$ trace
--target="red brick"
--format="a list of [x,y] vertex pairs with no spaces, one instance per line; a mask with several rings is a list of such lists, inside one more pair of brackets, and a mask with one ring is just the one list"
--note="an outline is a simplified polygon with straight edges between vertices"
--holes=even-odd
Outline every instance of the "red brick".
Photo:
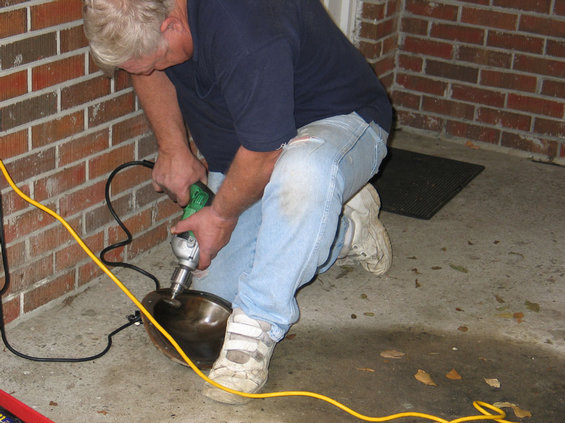
[[437,2],[431,2],[427,0],[406,0],[405,9],[407,12],[415,14],[443,20],[456,21],[458,13],[458,7],[454,5],[448,5]]
[[427,39],[423,39],[407,36],[402,47],[402,51],[410,52],[422,55],[444,58],[445,59],[451,59],[453,54],[453,45],[449,43],[441,42]]
[[363,3],[362,10],[362,16],[364,19],[379,20],[384,19],[385,15],[385,4],[379,4]]
[[472,120],[474,115],[474,106],[469,104],[452,101],[443,99],[424,96],[422,103],[422,111],[427,112],[431,112],[437,114],[469,120]]
[[122,70],[118,69],[115,74],[114,76],[115,84],[115,90],[118,91],[124,90],[133,87],[130,74]]
[[116,196],[129,189],[135,188],[139,188],[143,183],[147,183],[151,181],[151,169],[150,169],[140,165],[134,166],[122,170],[116,174],[111,184],[111,195]]
[[444,124],[444,120],[440,118],[431,116],[424,114],[417,113],[406,111],[397,111],[398,121],[400,126],[404,126],[422,129],[424,130],[436,132],[441,132]]
[[375,23],[363,21],[360,23],[359,36],[359,37],[374,40],[378,39],[377,34],[377,26]]
[[[152,224],[152,211],[150,209],[139,212],[138,210],[135,215],[126,219],[122,220],[124,224],[128,229],[132,235],[133,239],[137,238],[137,235],[150,228]],[[109,239],[125,239],[122,229],[118,227],[114,227],[109,229]]]
[[[555,0],[554,10],[554,14],[556,15],[565,16],[565,0]],[[546,0],[548,1],[550,0]]]
[[80,138],[69,140],[64,143],[58,145],[59,153],[59,166],[64,166],[83,159],[89,156],[102,151],[109,147],[109,129],[105,129],[84,136]]
[[[71,267],[90,258],[78,243],[74,242],[69,245],[69,246],[62,249],[55,253],[55,272],[63,270]],[[83,239],[83,241],[92,252],[99,251],[103,248],[104,237],[104,233],[98,233]]]
[[148,133],[150,130],[149,126],[144,114],[139,114],[139,115],[127,120],[114,124],[112,128],[112,145],[116,145],[126,141],[142,135]]
[[42,147],[83,131],[84,129],[84,123],[83,112],[79,111],[69,115],[64,116],[60,118],[46,122],[42,124],[32,127],[32,148]]
[[37,180],[34,185],[35,199],[39,201],[57,196],[86,182],[86,165],[84,162],[74,166],[60,169],[57,173],[48,175],[48,177]]
[[498,144],[500,136],[500,131],[498,130],[477,125],[473,125],[468,123],[453,121],[448,121],[446,125],[446,134],[471,140],[486,142],[492,144]]
[[[8,216],[12,214],[23,210],[30,207],[28,203],[17,194],[13,189],[2,195],[3,203],[3,207],[4,215]],[[18,187],[25,195],[30,196],[30,189],[29,185],[20,184]]]
[[497,91],[494,91],[456,84],[452,86],[452,98],[454,99],[466,101],[471,103],[475,103],[489,105],[495,107],[503,107],[505,100],[505,94]]
[[388,19],[381,22],[378,22],[377,26],[376,39],[379,39],[387,37],[397,32],[397,19]]
[[17,66],[22,66],[37,60],[56,55],[57,53],[57,42],[56,33],[53,32],[12,42],[8,44],[0,45],[0,57],[2,57],[2,70],[7,70]]
[[15,160],[6,166],[12,178],[17,184],[25,180],[38,175],[44,172],[49,171],[55,168],[55,151],[53,147],[51,149],[35,152],[19,159]]
[[31,15],[32,29],[36,30],[56,25],[82,19],[82,5],[80,0],[57,0],[31,7]]
[[411,56],[400,53],[398,59],[398,68],[406,70],[416,72],[422,72],[424,60],[420,57]]
[[4,319],[4,324],[7,324],[13,321],[20,316],[20,296],[12,298],[10,301],[3,302],[2,307]]
[[394,55],[391,55],[383,57],[374,64],[375,74],[380,78],[381,78],[388,73],[393,73],[395,66],[395,59]]
[[0,0],[0,7],[5,7],[14,5],[19,4],[30,0]]
[[544,95],[565,99],[565,82],[561,81],[547,80],[543,81],[542,89],[541,93]]
[[559,118],[563,117],[563,115],[565,108],[565,103],[542,99],[540,98],[514,94],[508,94],[508,107],[512,109],[538,114],[545,115],[550,117]]
[[565,73],[565,61],[560,61],[545,59],[539,57],[522,55],[516,55],[514,62],[514,69],[518,71],[523,71],[535,74],[547,75],[562,78]]
[[180,207],[176,204],[167,198],[156,202],[155,207],[155,221],[158,222],[165,220],[168,222],[179,220],[182,214]]
[[46,226],[53,222],[53,218],[43,211],[35,208],[33,209],[10,219],[5,228],[6,241],[9,243],[29,234]]
[[100,98],[110,94],[110,79],[103,77],[95,77],[95,78],[84,81],[68,86],[61,88],[61,106],[63,110],[77,106]]
[[80,266],[78,270],[78,285],[79,287],[84,285],[90,281],[102,275],[103,271],[94,262],[90,261],[85,264]]
[[65,58],[65,59],[38,66],[32,69],[32,87],[34,91],[37,91],[50,86],[85,75],[84,62],[84,55],[78,55]]
[[84,33],[83,25],[79,25],[72,28],[60,30],[60,35],[61,53],[65,53],[76,50],[84,48],[88,46],[88,41]]
[[462,11],[461,22],[481,26],[487,26],[490,28],[497,28],[509,30],[516,30],[518,19],[518,15],[508,13],[496,12],[492,10],[480,9],[464,7]]
[[28,150],[27,130],[23,130],[11,134],[0,136],[0,157],[4,160],[27,152]]
[[25,9],[18,9],[4,13],[0,13],[0,38],[6,38],[13,35],[25,33],[27,29],[27,18]]
[[0,131],[6,131],[21,125],[27,124],[33,121],[56,113],[57,109],[57,93],[48,93],[27,99],[0,109]]
[[25,265],[17,269],[11,269],[11,284],[9,292],[14,293],[20,292],[27,287],[29,287],[45,278],[50,277],[53,273],[53,257],[51,255],[33,260],[29,260]]
[[382,49],[382,42],[376,42],[360,41],[359,45],[359,49],[363,56],[369,61],[374,59],[379,56]]
[[440,81],[435,80],[426,77],[403,74],[397,74],[397,84],[400,86],[412,91],[416,91],[436,95],[443,96],[447,88],[447,83]]
[[28,92],[27,81],[27,71],[20,71],[1,77],[0,78],[0,101],[2,101],[22,95]]
[[142,208],[148,205],[162,200],[169,201],[167,196],[163,193],[156,193],[152,185],[153,184],[145,184],[139,188],[136,192],[136,200],[134,206],[136,208]]
[[135,160],[134,144],[129,144],[118,148],[113,149],[101,155],[95,157],[89,160],[89,178],[94,179],[100,176],[107,175],[120,165],[130,161]]
[[401,22],[401,28],[403,33],[411,34],[420,35],[426,36],[428,32],[429,23],[427,20],[416,18],[408,17],[404,17]]
[[489,31],[487,38],[487,45],[490,46],[504,49],[508,51],[515,50],[532,53],[541,54],[543,53],[544,43],[544,39],[539,37],[527,36],[522,34],[498,32],[496,31]]
[[60,276],[49,282],[36,288],[33,290],[24,294],[24,312],[28,312],[48,303],[53,300],[73,290],[75,283],[75,271],[73,270],[61,276]]
[[433,76],[465,82],[476,83],[478,80],[478,69],[467,66],[457,65],[450,63],[440,62],[432,60],[427,60],[426,67],[426,74],[429,76]]
[[134,238],[132,243],[129,247],[127,256],[128,260],[129,260],[157,245],[165,241],[169,238],[169,232],[166,224],[162,224],[151,230],[145,233],[140,236]]
[[565,38],[565,25],[563,21],[559,20],[535,16],[523,15],[520,21],[519,31],[532,33],[561,38]]
[[537,78],[534,76],[512,73],[488,70],[481,70],[480,81],[481,85],[527,92],[535,92],[537,88]]
[[502,146],[538,154],[543,154],[553,159],[557,154],[558,144],[554,141],[543,140],[538,137],[527,134],[519,135],[521,134],[509,133],[506,132],[502,134],[501,141]]
[[[54,226],[41,231],[34,232],[29,238],[29,247],[31,256],[41,256],[49,252],[51,252],[67,245],[74,241],[70,234],[64,226],[60,224]],[[80,224],[80,219],[75,219],[67,221],[67,223],[80,234],[78,231]]]
[[467,46],[461,46],[458,50],[457,57],[460,61],[467,62],[476,65],[483,65],[491,67],[510,68],[512,61],[512,55],[509,53]]
[[[9,269],[15,269],[19,267],[27,261],[26,250],[26,244],[24,239],[21,242],[9,244],[6,249]],[[3,269],[1,273],[3,275]]]
[[547,56],[565,57],[565,41],[564,41],[547,40],[546,51]]
[[415,110],[419,110],[420,106],[421,96],[397,90],[395,90],[392,95],[392,101],[395,108],[402,107],[411,109]]
[[134,96],[133,92],[128,92],[128,93],[121,95],[110,100],[104,101],[96,105],[89,107],[88,112],[88,117],[89,127],[91,127],[102,124],[127,114],[133,112],[134,108]]
[[137,142],[138,146],[138,157],[141,159],[146,159],[155,160],[155,156],[157,152],[157,143],[155,137],[153,133],[150,133],[142,138]]
[[398,48],[398,37],[396,36],[391,36],[384,38],[382,41],[382,54],[384,55],[389,54],[393,56],[394,56],[399,49]]
[[565,137],[565,122],[562,120],[552,120],[540,118],[536,117],[534,121],[534,133],[546,135],[556,137]]
[[79,187],[80,189],[64,196],[60,200],[60,215],[66,218],[97,204],[104,202],[104,191],[105,181],[101,181],[92,185]]
[[485,30],[468,26],[447,24],[433,23],[432,26],[430,35],[434,38],[438,38],[452,41],[456,41],[473,44],[482,45],[485,37]]
[[478,122],[483,122],[495,126],[514,129],[524,131],[529,131],[532,123],[532,118],[528,115],[524,115],[497,109],[493,109],[481,107],[478,111],[477,118]]
[[551,0],[493,0],[493,5],[499,7],[504,7],[522,11],[529,11],[543,13],[548,13],[550,8]]

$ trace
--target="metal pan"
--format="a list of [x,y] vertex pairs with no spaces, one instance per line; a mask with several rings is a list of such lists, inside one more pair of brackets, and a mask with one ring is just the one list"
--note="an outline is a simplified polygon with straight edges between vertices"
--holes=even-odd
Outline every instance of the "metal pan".
[[[223,343],[227,320],[232,311],[229,303],[221,298],[214,295],[200,291],[189,291],[181,294],[176,298],[181,302],[181,307],[174,307],[165,301],[170,298],[171,292],[169,288],[165,288],[150,292],[142,301],[143,305],[155,319],[175,340],[186,354],[199,368],[204,369],[210,368],[218,356]],[[179,354],[165,337],[142,315],[144,326],[151,340],[158,349],[175,362],[188,366]]]

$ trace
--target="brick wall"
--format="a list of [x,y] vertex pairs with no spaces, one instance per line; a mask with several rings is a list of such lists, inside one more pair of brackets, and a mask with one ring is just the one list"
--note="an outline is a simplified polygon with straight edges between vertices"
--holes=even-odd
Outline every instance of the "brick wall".
[[[416,130],[485,146],[487,144],[534,154],[559,163],[565,162],[565,0],[479,0],[457,1],[438,0],[372,1],[363,1],[362,19],[359,26],[360,46],[370,62],[374,63],[378,74],[384,78],[394,103],[399,127]],[[396,10],[397,23],[387,22],[387,10],[391,7]],[[384,49],[385,40],[388,45],[397,45],[391,74],[391,50]]]
[[[112,80],[102,76],[90,59],[82,27],[80,0],[0,0],[0,156],[15,181],[24,192],[62,215],[81,236],[97,255],[103,247],[126,238],[111,217],[104,203],[104,187],[109,173],[120,164],[133,160],[155,159],[155,144],[126,74],[118,73]],[[5,216],[4,221],[11,274],[11,288],[3,299],[6,320],[10,321],[56,298],[79,289],[101,273],[81,250],[62,226],[51,217],[19,199],[0,175],[0,186]],[[150,169],[135,167],[122,172],[114,179],[112,197],[115,208],[134,236],[134,243],[115,255],[127,260],[166,239],[171,221],[178,210],[164,197],[154,193],[150,181]]]

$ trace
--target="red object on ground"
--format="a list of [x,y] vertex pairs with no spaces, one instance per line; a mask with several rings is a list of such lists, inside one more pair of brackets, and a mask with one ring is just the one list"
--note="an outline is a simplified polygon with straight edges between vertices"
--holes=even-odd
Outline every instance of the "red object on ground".
[[34,410],[15,398],[1,390],[0,391],[0,407],[3,408],[15,416],[19,419],[26,423],[55,423]]

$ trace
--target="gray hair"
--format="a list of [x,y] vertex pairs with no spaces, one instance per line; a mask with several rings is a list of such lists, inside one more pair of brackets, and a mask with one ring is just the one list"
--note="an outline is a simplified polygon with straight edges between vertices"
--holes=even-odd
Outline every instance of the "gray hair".
[[116,67],[133,58],[138,58],[155,51],[165,41],[161,34],[160,26],[174,8],[174,0],[84,0],[83,7],[84,28],[85,34],[89,41],[92,55],[97,65],[107,73],[111,73]]

